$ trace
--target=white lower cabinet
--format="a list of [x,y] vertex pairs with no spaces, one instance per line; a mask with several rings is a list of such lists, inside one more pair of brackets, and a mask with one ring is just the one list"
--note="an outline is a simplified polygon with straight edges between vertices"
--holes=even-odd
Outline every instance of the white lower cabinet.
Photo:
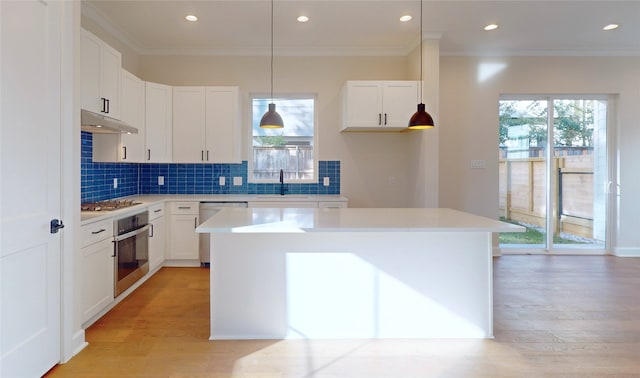
[[318,208],[318,202],[312,201],[260,201],[258,202],[249,202],[248,206],[251,208]]
[[165,241],[166,233],[164,211],[164,203],[163,203],[149,207],[149,221],[151,228],[149,239],[149,270],[152,272],[163,264],[165,257]]
[[253,208],[344,208],[348,207],[348,202],[344,201],[258,201],[254,202],[249,202],[248,207]]
[[82,308],[82,323],[86,322],[110,305],[114,300],[115,263],[114,258],[113,231],[113,220],[107,220],[86,225],[81,227],[82,243],[81,254],[82,252],[82,263],[81,286],[82,294],[81,298]]
[[169,220],[169,247],[166,253],[166,260],[189,260],[195,262],[199,262],[199,236],[195,231],[199,223],[199,202],[171,202],[168,204],[170,213]]

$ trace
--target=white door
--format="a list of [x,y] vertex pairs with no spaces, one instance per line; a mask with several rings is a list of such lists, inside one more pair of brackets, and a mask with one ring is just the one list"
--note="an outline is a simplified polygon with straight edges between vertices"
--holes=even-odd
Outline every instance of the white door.
[[60,197],[61,67],[60,63],[61,35],[61,1],[0,1],[1,51],[1,126],[0,133],[1,147],[0,258],[1,314],[0,377],[33,377],[42,375],[60,360],[61,343],[60,328],[61,244],[60,233],[50,234],[50,220],[60,216]]

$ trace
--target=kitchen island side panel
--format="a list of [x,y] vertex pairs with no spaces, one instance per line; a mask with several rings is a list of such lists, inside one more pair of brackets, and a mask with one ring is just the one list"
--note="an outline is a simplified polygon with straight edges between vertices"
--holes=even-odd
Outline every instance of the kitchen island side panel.
[[310,233],[212,233],[211,302],[211,339],[376,338],[489,338],[493,336],[491,241],[491,232],[330,232]]

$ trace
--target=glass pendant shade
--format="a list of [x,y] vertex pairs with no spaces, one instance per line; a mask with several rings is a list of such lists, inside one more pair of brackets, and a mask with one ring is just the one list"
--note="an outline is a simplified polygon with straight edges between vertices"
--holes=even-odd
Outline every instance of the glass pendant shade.
[[284,126],[283,121],[280,115],[276,111],[276,107],[275,103],[268,103],[268,110],[263,116],[260,123],[260,128],[283,128]]
[[434,128],[434,123],[433,119],[430,114],[426,112],[424,103],[420,103],[417,107],[417,112],[413,114],[409,122],[408,128],[413,130],[426,129]]

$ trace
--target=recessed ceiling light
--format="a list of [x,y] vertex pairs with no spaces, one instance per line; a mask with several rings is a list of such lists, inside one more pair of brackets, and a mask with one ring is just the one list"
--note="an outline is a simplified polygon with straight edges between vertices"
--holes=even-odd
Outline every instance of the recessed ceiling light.
[[309,21],[309,17],[302,15],[297,18],[297,21],[302,23],[307,22]]
[[605,26],[604,25],[603,30],[608,31],[613,30],[618,28],[620,26],[617,24],[609,24]]
[[410,15],[404,15],[400,17],[400,21],[403,22],[407,22],[411,20],[412,18],[412,16]]
[[190,15],[192,14],[185,16],[185,19],[191,22],[194,22],[198,20],[198,17],[194,15]]
[[486,25],[484,28],[485,31],[489,31],[494,30],[498,28],[498,25],[496,24],[488,24],[490,25]]

